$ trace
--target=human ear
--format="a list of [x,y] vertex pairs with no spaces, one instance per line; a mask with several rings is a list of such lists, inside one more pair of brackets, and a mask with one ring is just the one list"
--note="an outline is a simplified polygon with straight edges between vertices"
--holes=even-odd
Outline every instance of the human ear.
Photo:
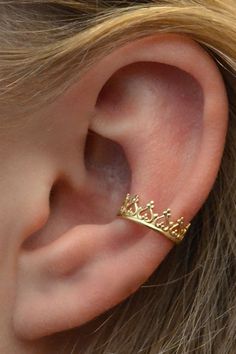
[[[223,151],[227,126],[228,106],[224,83],[215,63],[201,46],[186,36],[171,34],[160,34],[131,42],[106,55],[63,95],[62,101],[67,110],[67,125],[77,109],[82,108],[87,122],[86,129],[92,132],[85,141],[81,140],[80,158],[83,178],[76,183],[70,174],[72,170],[64,170],[63,179],[54,193],[73,196],[75,201],[58,207],[59,199],[55,197],[48,210],[51,225],[56,225],[56,221],[69,218],[69,214],[78,215],[77,225],[66,230],[53,226],[47,232],[47,224],[38,226],[39,237],[34,242],[32,233],[25,234],[20,249],[18,261],[18,278],[13,322],[17,334],[26,339],[33,339],[82,325],[120,302],[139,288],[159,265],[174,244],[164,236],[145,227],[117,217],[117,212],[126,192],[138,193],[144,203],[153,199],[159,212],[170,207],[174,219],[184,215],[186,222],[191,220],[207,198],[217,175]],[[83,202],[79,209],[75,198]],[[34,247],[24,247],[31,240]],[[56,231],[58,237],[50,237]],[[62,170],[65,165],[61,159]]]

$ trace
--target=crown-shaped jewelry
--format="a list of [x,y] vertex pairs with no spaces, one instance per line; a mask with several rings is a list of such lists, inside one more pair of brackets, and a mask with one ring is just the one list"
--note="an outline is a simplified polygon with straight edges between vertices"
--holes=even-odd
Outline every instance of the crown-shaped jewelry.
[[137,194],[132,196],[128,193],[118,213],[118,215],[138,223],[140,223],[148,227],[165,235],[169,239],[176,243],[181,242],[185,234],[190,226],[190,223],[184,226],[184,219],[185,218],[181,217],[175,221],[171,221],[171,210],[169,209],[164,210],[161,214],[154,212],[154,201],[150,201],[143,207],[139,205],[139,197]]

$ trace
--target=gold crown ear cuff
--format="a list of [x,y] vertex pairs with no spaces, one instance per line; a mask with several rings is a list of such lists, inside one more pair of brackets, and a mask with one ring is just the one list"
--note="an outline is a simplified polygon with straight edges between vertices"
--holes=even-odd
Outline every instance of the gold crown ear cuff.
[[175,221],[171,221],[171,210],[169,209],[164,210],[162,213],[155,213],[154,210],[155,205],[154,201],[150,201],[143,207],[139,205],[139,195],[133,195],[133,196],[128,193],[117,215],[143,225],[157,232],[159,232],[165,236],[169,239],[177,244],[182,241],[187,231],[191,224],[190,223],[184,226],[184,219],[185,218],[181,217]]

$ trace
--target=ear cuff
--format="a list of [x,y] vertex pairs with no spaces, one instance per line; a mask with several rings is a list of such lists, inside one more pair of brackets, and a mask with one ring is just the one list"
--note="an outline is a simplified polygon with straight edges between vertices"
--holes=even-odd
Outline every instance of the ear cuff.
[[132,196],[128,193],[117,215],[124,218],[141,224],[157,232],[159,232],[169,239],[177,244],[181,242],[185,235],[191,224],[190,223],[184,226],[184,217],[180,217],[175,221],[171,220],[171,210],[167,209],[160,213],[154,212],[155,205],[153,200],[150,201],[143,207],[139,205],[139,195],[137,194]]

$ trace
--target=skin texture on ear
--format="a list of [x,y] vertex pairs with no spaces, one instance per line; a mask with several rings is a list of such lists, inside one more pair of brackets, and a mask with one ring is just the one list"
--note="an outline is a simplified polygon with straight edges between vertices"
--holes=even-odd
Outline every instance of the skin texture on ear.
[[[171,207],[173,219],[184,216],[187,222],[191,220],[205,201],[215,180],[222,156],[227,126],[228,108],[227,99],[223,81],[215,63],[199,45],[187,37],[169,34],[143,38],[118,49],[106,56],[58,100],[38,113],[43,118],[44,129],[38,127],[31,131],[32,142],[41,141],[39,147],[42,164],[50,166],[43,174],[39,171],[38,180],[27,199],[29,213],[21,227],[21,237],[17,241],[18,252],[17,261],[17,285],[14,303],[13,322],[15,332],[19,337],[31,340],[82,325],[122,301],[139,288],[158,266],[174,245],[164,236],[142,226],[116,217],[117,212],[127,191],[140,194],[142,204],[154,199],[158,212]],[[36,188],[41,213],[39,218],[32,206],[36,200]],[[45,136],[42,132],[51,127],[49,134]],[[86,140],[88,130],[93,132]],[[49,194],[54,184],[53,194]]]

